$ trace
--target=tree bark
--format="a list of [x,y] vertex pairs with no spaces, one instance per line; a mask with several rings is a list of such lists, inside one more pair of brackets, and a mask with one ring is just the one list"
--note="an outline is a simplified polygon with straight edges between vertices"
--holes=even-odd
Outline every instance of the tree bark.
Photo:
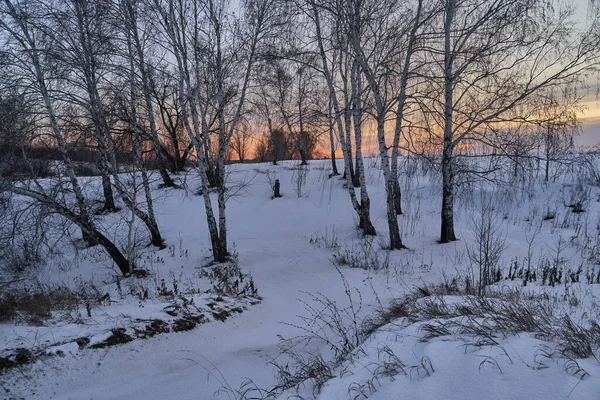
[[[176,186],[173,180],[168,173],[164,164],[156,124],[154,110],[151,99],[151,90],[145,58],[144,51],[139,37],[139,33],[137,23],[137,12],[135,2],[128,0],[126,6],[127,10],[127,21],[129,25],[133,47],[134,47],[137,54],[137,61],[142,82],[142,88],[146,109],[146,114],[150,127],[150,134],[157,163],[157,166],[165,187],[172,187]],[[130,58],[134,58],[133,49],[130,49]]]
[[441,217],[441,226],[440,243],[446,243],[456,240],[454,229],[454,220],[453,216],[454,202],[454,181],[453,152],[454,148],[453,139],[453,91],[454,87],[453,64],[453,58],[451,36],[455,4],[455,0],[446,0],[445,7],[445,17],[444,30],[445,34],[444,51],[444,132],[442,162],[441,166],[443,183]]
[[361,198],[360,205],[360,226],[365,235],[375,235],[376,232],[370,218],[370,199],[366,185],[365,169],[362,154],[362,119],[363,115],[362,102],[362,83],[359,63],[356,59],[352,68],[351,84],[352,100],[353,102],[352,111],[355,139],[356,174],[359,182]]
[[[356,109],[361,110],[360,93],[362,92],[361,79],[361,73],[364,71],[375,101],[378,143],[380,152],[381,166],[384,175],[386,191],[386,203],[389,237],[389,249],[401,249],[405,248],[401,239],[397,217],[395,195],[395,183],[398,183],[392,179],[389,157],[385,139],[385,123],[386,111],[377,81],[367,62],[361,46],[359,37],[360,27],[355,25],[351,29],[353,33],[351,40],[356,53],[356,61],[353,70],[353,81],[355,81],[353,88],[355,102],[354,106],[355,114],[354,126],[356,131],[357,125],[357,120]],[[357,160],[358,158],[358,146],[357,148]],[[358,15],[354,18],[360,19]]]
[[332,104],[331,99],[329,99],[328,114],[328,121],[330,146],[331,154],[332,172],[332,176],[336,176],[340,174],[339,173],[337,167],[335,151],[334,130],[334,123],[332,109]]
[[[347,128],[350,123],[350,113],[347,107],[344,113],[346,118],[345,123],[342,119],[342,114],[336,94],[333,77],[328,64],[322,37],[318,6],[315,0],[310,1],[312,11],[312,15],[315,26],[317,42],[322,63],[322,71],[328,87],[333,108],[344,159],[344,175],[347,178],[354,176],[351,172],[352,164],[352,158],[350,140],[350,132],[345,130],[345,124]],[[377,235],[370,219],[370,200],[367,195],[359,204],[356,193],[351,181],[348,181],[347,187],[352,205],[359,218],[359,227],[365,235]],[[345,95],[347,98],[347,91]]]
[[111,181],[108,175],[103,173],[101,177],[102,181],[103,193],[104,199],[104,203],[103,207],[101,211],[111,212],[115,212],[117,209],[114,200]]

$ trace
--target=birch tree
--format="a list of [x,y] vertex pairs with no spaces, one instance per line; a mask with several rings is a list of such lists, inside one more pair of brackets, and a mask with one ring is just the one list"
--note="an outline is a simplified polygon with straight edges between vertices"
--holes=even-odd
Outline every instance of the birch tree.
[[[344,157],[344,174],[348,180],[347,186],[352,205],[359,218],[359,227],[365,235],[375,235],[376,231],[371,221],[370,212],[370,198],[367,190],[361,146],[362,139],[360,127],[361,126],[360,109],[355,109],[354,114],[350,113],[353,96],[358,96],[359,87],[357,87],[356,63],[351,64],[355,74],[350,78],[351,73],[346,69],[348,64],[340,60],[338,73],[342,75],[342,88],[338,90],[331,65],[331,54],[325,46],[326,38],[322,24],[323,10],[332,11],[334,7],[324,7],[315,1],[309,0],[304,11],[312,21],[317,49],[321,62],[321,71],[326,82],[341,146]],[[353,158],[351,144],[351,129],[352,121],[351,116],[357,124],[354,128],[356,165],[356,174],[360,188],[360,203],[352,183],[352,172]],[[336,32],[335,25],[336,16],[329,14],[330,22],[334,27],[329,37],[336,37],[341,40],[340,32]],[[338,53],[339,60],[344,59]],[[338,96],[344,100],[339,101]],[[343,43],[348,43],[344,39]],[[347,83],[353,81],[351,85]]]
[[[225,187],[225,156],[233,135],[244,109],[251,74],[257,58],[257,48],[273,26],[279,22],[277,2],[273,0],[258,0],[244,4],[242,16],[234,14],[228,3],[220,0],[177,2],[173,0],[154,0],[154,9],[163,26],[165,36],[172,50],[177,66],[179,86],[179,101],[185,129],[195,148],[205,207],[214,260],[219,263],[228,259],[228,252]],[[208,158],[211,151],[205,140],[213,129],[217,133],[216,172],[218,213],[218,224],[213,210],[209,187]],[[199,101],[201,95],[212,101]],[[198,50],[194,53],[191,44]],[[202,76],[202,81],[193,81]],[[198,21],[204,22],[199,26]]]
[[436,88],[431,93],[442,92],[441,98],[432,95],[430,114],[442,132],[442,198],[440,243],[456,240],[454,229],[454,194],[457,169],[454,149],[482,140],[491,127],[504,123],[515,115],[511,112],[524,103],[535,93],[549,88],[580,84],[586,73],[592,71],[598,60],[598,45],[597,24],[592,24],[583,31],[578,28],[573,13],[573,8],[559,1],[525,0],[444,0],[441,42],[432,42],[428,51],[435,67],[427,81]]
[[[48,207],[80,228],[86,241],[93,243],[98,243],[103,247],[124,275],[129,274],[133,266],[114,243],[100,231],[92,216],[81,186],[75,173],[64,136],[61,130],[55,110],[51,80],[47,77],[48,63],[47,50],[38,39],[44,33],[36,22],[44,17],[45,10],[39,8],[40,4],[33,2],[25,2],[15,3],[10,0],[3,0],[0,10],[0,26],[8,36],[6,53],[19,73],[22,80],[29,81],[42,102],[51,135],[55,141],[64,164],[65,180],[59,178],[54,188],[48,189],[34,180],[29,182],[12,182],[2,181],[2,189],[27,197],[38,204]],[[64,193],[73,192],[74,204]]]
[[[397,217],[395,197],[399,194],[395,187],[398,185],[397,176],[392,176],[389,153],[385,135],[385,125],[387,116],[395,100],[395,96],[390,96],[386,93],[391,89],[388,80],[391,64],[398,60],[398,55],[394,54],[394,49],[400,47],[396,41],[400,36],[401,22],[389,16],[397,15],[394,10],[396,6],[395,2],[386,3],[355,0],[348,4],[348,11],[345,15],[348,36],[355,56],[356,63],[353,73],[356,91],[354,106],[355,111],[361,108],[360,101],[361,81],[360,76],[364,73],[374,102],[374,116],[376,121],[379,152],[386,190],[386,204],[389,234],[389,249],[400,249],[405,247],[401,239]],[[375,24],[396,27],[391,30],[378,29],[368,24]],[[396,40],[385,40],[388,36]],[[368,38],[363,37],[368,30]],[[355,130],[358,123],[354,120]]]
[[[89,115],[94,127],[93,132],[98,143],[98,151],[102,160],[102,175],[111,179],[114,188],[123,202],[144,224],[150,233],[152,245],[162,248],[164,244],[155,216],[152,209],[142,210],[120,179],[114,142],[106,112],[100,85],[102,77],[108,73],[107,59],[114,57],[113,46],[109,35],[115,32],[106,20],[106,14],[111,15],[113,10],[111,5],[106,0],[95,2],[88,0],[74,0],[58,5],[62,8],[47,7],[49,11],[47,17],[51,25],[47,33],[55,48],[52,55],[58,62],[63,64],[72,75],[68,81],[74,87],[72,96],[81,99]],[[81,93],[76,92],[78,87],[73,83],[79,79],[82,81]]]
[[[147,121],[149,125],[149,136],[152,142],[154,152],[158,169],[165,187],[174,187],[175,183],[166,170],[163,159],[153,104],[151,94],[152,94],[150,78],[150,65],[148,64],[146,54],[147,50],[142,42],[140,30],[140,19],[139,15],[142,4],[139,0],[127,0],[122,2],[120,7],[122,22],[122,26],[125,30],[125,34],[127,38],[128,57],[134,64],[131,68],[136,67],[140,77]],[[134,80],[137,75],[137,73],[133,75]]]

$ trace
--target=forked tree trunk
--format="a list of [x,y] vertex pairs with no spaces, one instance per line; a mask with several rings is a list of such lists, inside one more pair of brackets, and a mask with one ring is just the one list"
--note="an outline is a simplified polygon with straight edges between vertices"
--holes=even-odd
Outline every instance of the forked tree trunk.
[[359,184],[361,197],[360,206],[360,227],[365,235],[376,235],[375,229],[371,222],[370,213],[370,198],[367,190],[365,172],[364,161],[362,155],[362,123],[363,113],[361,96],[363,91],[360,73],[359,63],[355,60],[352,69],[351,85],[353,116],[353,120],[355,139],[356,174]]
[[[387,145],[386,144],[384,126],[385,122],[386,112],[381,94],[379,90],[379,86],[365,58],[360,44],[358,35],[360,31],[356,25],[353,30],[352,43],[357,54],[356,64],[353,75],[355,76],[356,83],[352,89],[358,94],[362,93],[361,80],[361,74],[363,69],[375,101],[377,125],[377,135],[381,162],[381,166],[384,176],[386,192],[386,205],[389,236],[389,249],[401,249],[405,248],[401,239],[395,206],[395,187],[394,182],[397,183],[392,177]],[[355,109],[361,109],[361,105],[359,96],[355,96]],[[357,119],[356,116],[354,122],[356,130]]]
[[[323,74],[327,84],[333,108],[343,154],[344,156],[344,175],[348,178],[354,176],[351,172],[352,166],[352,158],[350,138],[350,132],[345,130],[345,125],[342,119],[342,113],[336,95],[336,91],[332,74],[331,74],[325,52],[321,30],[319,11],[315,0],[310,2],[314,20],[318,47],[321,58]],[[353,184],[346,184],[352,205],[359,218],[359,227],[365,235],[376,235],[376,231],[370,220],[370,200],[368,195],[361,199],[361,203],[358,202]],[[346,112],[346,126],[349,125],[350,112]],[[366,195],[366,186],[364,190]]]
[[[156,159],[158,169],[165,187],[174,187],[175,183],[168,173],[164,163],[155,119],[154,108],[151,99],[149,79],[143,49],[139,37],[135,7],[130,1],[128,1],[129,15],[129,21],[133,35],[133,43],[137,52],[139,68],[142,82],[142,88],[146,109],[146,114],[150,127],[150,134]],[[130,57],[134,57],[132,50]]]

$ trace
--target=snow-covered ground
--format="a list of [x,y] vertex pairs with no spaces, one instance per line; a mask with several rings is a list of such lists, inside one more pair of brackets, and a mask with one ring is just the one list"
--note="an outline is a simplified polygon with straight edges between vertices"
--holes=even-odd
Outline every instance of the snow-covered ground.
[[[566,313],[583,326],[599,318],[600,284],[587,284],[586,277],[600,272],[593,253],[600,242],[600,188],[577,181],[578,172],[566,171],[557,182],[546,184],[533,176],[524,183],[497,186],[484,182],[465,182],[458,188],[455,221],[459,242],[438,245],[441,182],[435,174],[423,172],[416,162],[409,165],[402,179],[404,215],[399,217],[404,243],[409,249],[386,254],[379,244],[385,244],[387,228],[383,179],[375,159],[366,161],[373,220],[379,236],[369,243],[359,235],[346,188],[338,177],[329,178],[330,161],[311,161],[301,198],[297,196],[297,162],[235,165],[231,167],[232,197],[228,203],[229,240],[236,245],[241,271],[251,275],[262,300],[257,304],[247,299],[222,299],[230,308],[243,307],[222,323],[210,313],[216,296],[210,293],[210,281],[199,277],[210,251],[202,196],[193,195],[199,184],[191,172],[186,179],[186,190],[156,190],[158,222],[168,247],[164,250],[142,249],[137,263],[151,272],[151,277],[118,279],[106,256],[96,249],[72,251],[68,246],[35,276],[42,282],[75,286],[85,281],[110,295],[110,300],[93,307],[89,315],[84,308],[73,313],[76,321],[57,317],[41,326],[0,324],[0,343],[3,349],[47,347],[58,356],[37,359],[36,363],[13,369],[0,376],[4,397],[43,399],[177,399],[242,398],[241,391],[249,398],[277,385],[274,363],[295,369],[292,360],[281,354],[282,340],[305,336],[312,310],[319,310],[327,298],[342,311],[352,299],[358,321],[375,313],[376,309],[425,285],[433,285],[472,273],[466,247],[474,242],[472,219],[476,219],[484,191],[491,199],[506,246],[502,256],[503,278],[507,276],[514,262],[523,267],[529,251],[536,270],[542,268],[544,260],[558,260],[565,275],[581,268],[579,282],[542,287],[540,276],[520,291],[544,292],[557,313]],[[458,399],[561,398],[600,399],[600,352],[593,348],[594,357],[571,359],[579,369],[562,356],[548,357],[541,366],[539,358],[558,345],[549,338],[538,338],[535,331],[497,336],[497,345],[469,347],[467,335],[454,333],[424,341],[421,326],[431,320],[408,321],[400,318],[382,326],[339,363],[331,364],[331,378],[317,391],[313,386],[314,380],[278,394],[283,398],[298,395],[322,399],[399,398]],[[111,347],[93,349],[67,342],[85,336],[100,343],[113,328],[133,329],[152,319],[173,320],[164,310],[182,298],[190,300],[207,318],[193,330],[167,333]],[[340,255],[377,255],[383,268],[376,272],[348,267]],[[315,339],[302,349],[330,361],[335,353],[328,344]],[[176,284],[183,296],[150,296],[148,300],[138,298],[145,288],[157,293],[164,285],[171,292]],[[503,279],[495,286],[502,290],[521,288],[523,278]],[[568,207],[583,188],[585,213],[575,213]],[[280,179],[283,197],[271,200],[270,180]],[[114,215],[104,218],[105,229],[124,230]],[[401,360],[402,369],[393,370],[390,366],[391,353]],[[469,297],[463,295],[447,298],[458,303]],[[341,318],[352,333],[352,318]],[[86,187],[94,188],[94,177]]]

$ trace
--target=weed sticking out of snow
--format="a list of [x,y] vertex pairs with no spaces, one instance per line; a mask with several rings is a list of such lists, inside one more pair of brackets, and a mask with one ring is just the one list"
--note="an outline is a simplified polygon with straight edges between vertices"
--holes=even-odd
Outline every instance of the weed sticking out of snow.
[[[152,253],[145,256],[143,265],[153,269],[155,273],[133,274],[130,278],[114,277],[114,283],[100,288],[93,283],[78,280],[73,289],[65,284],[45,285],[36,280],[32,286],[26,281],[14,281],[0,293],[0,322],[16,324],[19,329],[4,334],[6,340],[0,351],[0,370],[3,372],[10,368],[32,363],[38,358],[54,355],[64,355],[64,349],[70,342],[77,345],[69,351],[80,351],[86,348],[97,349],[129,343],[135,339],[147,339],[159,334],[188,331],[201,324],[213,321],[223,322],[235,315],[260,302],[257,289],[251,277],[241,272],[235,252],[228,262],[204,268],[193,278],[184,279],[182,272],[178,277],[172,271],[169,278],[160,278],[156,266],[165,264],[164,257]],[[179,258],[188,258],[187,250],[179,249]],[[176,255],[173,248],[168,248],[172,258]],[[31,333],[35,335],[35,340],[30,342]],[[134,271],[148,271],[143,268]]]

